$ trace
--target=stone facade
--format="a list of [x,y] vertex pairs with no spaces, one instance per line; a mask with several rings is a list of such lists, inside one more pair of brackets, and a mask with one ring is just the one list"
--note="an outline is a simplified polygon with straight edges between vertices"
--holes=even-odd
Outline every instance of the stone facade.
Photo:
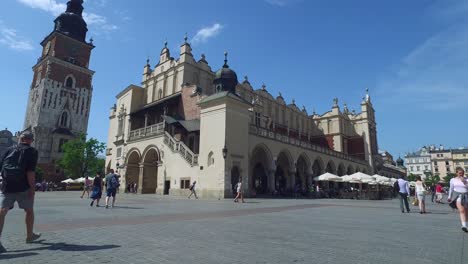
[[275,98],[267,91],[266,86],[254,90],[246,77],[242,83],[238,83],[236,74],[227,66],[227,57],[222,69],[215,73],[211,69],[204,55],[198,60],[193,57],[190,44],[185,40],[181,46],[178,60],[171,57],[166,43],[154,68],[147,62],[143,70],[142,86],[130,85],[117,95],[116,104],[111,108],[109,117],[110,121],[106,155],[106,169],[116,168],[122,176],[122,189],[129,183],[137,183],[139,193],[185,194],[190,184],[196,180],[199,195],[206,197],[228,197],[233,195],[233,187],[242,175],[246,195],[256,195],[269,194],[279,190],[290,191],[298,183],[305,189],[311,186],[313,176],[328,172],[340,175],[351,174],[358,171],[373,174],[383,167],[383,161],[378,152],[376,121],[370,96],[366,94],[360,106],[361,112],[349,111],[345,104],[342,110],[334,98],[331,110],[321,115],[314,113],[309,115],[304,107],[300,110],[294,101],[287,104],[281,95]]
[[430,147],[422,147],[419,151],[411,153],[409,153],[405,155],[405,159],[406,167],[408,168],[407,173],[408,175],[412,174],[415,175],[419,175],[423,178],[425,178],[427,173],[433,173],[432,168],[433,168],[431,160]]
[[13,134],[12,132],[11,132],[7,129],[0,131],[0,157],[2,157],[5,151],[9,148],[13,146],[17,143],[17,139]]
[[[82,34],[78,37],[74,33],[87,31],[82,15],[81,1],[68,1],[66,12],[55,19],[56,27],[41,43],[43,48],[42,53],[33,69],[33,78],[30,89],[24,126],[24,130],[29,130],[34,133],[35,137],[34,145],[39,153],[39,163],[45,171],[46,175],[56,173],[54,162],[61,157],[61,146],[67,141],[81,134],[86,134],[87,130],[92,94],[92,77],[94,72],[88,68],[92,49],[94,48],[92,41],[88,43],[81,38]],[[71,22],[76,20],[81,23]]]

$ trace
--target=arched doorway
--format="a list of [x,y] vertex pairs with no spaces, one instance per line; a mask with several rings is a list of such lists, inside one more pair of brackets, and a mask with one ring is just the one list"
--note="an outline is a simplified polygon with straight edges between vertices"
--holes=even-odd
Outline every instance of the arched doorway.
[[347,171],[347,175],[351,175],[355,172],[354,171],[351,165],[349,165]]
[[295,184],[299,183],[301,187],[301,188],[305,188],[308,189],[310,185],[310,180],[307,174],[309,168],[309,164],[307,156],[306,157],[304,153],[303,155],[301,155],[297,161],[296,166],[296,175]]
[[268,194],[270,189],[268,185],[272,183],[272,179],[268,179],[269,175],[268,173],[271,169],[273,161],[271,153],[267,146],[263,144],[256,145],[252,151],[251,157],[249,163],[249,174],[247,179],[243,178],[243,183],[248,182],[248,186],[251,191],[256,194]]
[[334,163],[331,161],[329,161],[326,168],[326,172],[334,174],[336,174],[336,171]]
[[237,166],[234,166],[231,170],[231,189],[233,194],[236,194],[237,190],[236,191],[236,186],[239,181],[240,174],[239,169]]
[[143,170],[142,189],[141,193],[154,193],[156,192],[157,184],[157,175],[158,171],[157,162],[159,161],[159,157],[158,152],[155,148],[153,148],[148,151],[147,151],[143,161]]
[[293,185],[295,174],[291,172],[292,170],[291,161],[291,157],[288,151],[284,151],[278,154],[276,163],[275,182],[279,184],[278,186],[275,185],[277,191],[281,194],[285,194],[291,192],[294,186]]
[[344,176],[345,172],[346,173],[344,165],[341,163],[340,163],[338,167],[337,174],[339,176]]
[[262,163],[258,162],[255,166],[253,170],[253,187],[256,193],[259,194],[267,194],[268,192],[268,178],[264,167]]
[[[138,184],[139,180],[139,172],[140,154],[136,151],[131,151],[129,155],[126,163],[125,184],[125,185],[132,184]],[[141,188],[141,186],[137,186],[137,188]]]
[[312,169],[313,175],[314,177],[319,176],[324,173],[323,170],[323,163],[320,159],[316,159],[313,164]]

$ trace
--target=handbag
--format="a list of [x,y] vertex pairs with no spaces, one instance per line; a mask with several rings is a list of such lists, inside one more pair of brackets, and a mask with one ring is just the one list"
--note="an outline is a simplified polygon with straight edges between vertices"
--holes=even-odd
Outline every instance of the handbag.
[[456,203],[457,199],[457,198],[453,200],[448,204],[452,209],[457,209]]
[[419,200],[416,198],[414,198],[412,203],[414,207],[415,206],[418,206],[419,204]]

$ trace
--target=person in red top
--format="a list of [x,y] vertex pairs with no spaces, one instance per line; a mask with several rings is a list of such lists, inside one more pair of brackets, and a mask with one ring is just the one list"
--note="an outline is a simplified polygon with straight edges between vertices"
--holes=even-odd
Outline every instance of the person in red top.
[[441,183],[438,183],[436,186],[436,203],[442,203],[443,195],[443,188]]

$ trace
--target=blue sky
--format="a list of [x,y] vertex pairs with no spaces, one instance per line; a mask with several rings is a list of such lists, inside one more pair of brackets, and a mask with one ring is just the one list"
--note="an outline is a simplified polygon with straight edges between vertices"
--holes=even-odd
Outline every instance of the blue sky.
[[[211,0],[187,1],[177,0],[87,0],[84,5],[89,29],[88,38],[93,36],[96,47],[93,52],[90,68],[95,70],[93,99],[88,132],[91,137],[107,142],[108,116],[109,109],[115,102],[115,95],[129,84],[140,84],[144,64],[148,56],[154,66],[166,38],[172,55],[176,58],[185,33],[188,34],[196,59],[203,53],[214,71],[222,66],[224,50],[229,51],[229,64],[240,77],[247,75],[254,88],[260,88],[263,82],[275,97],[280,91],[289,103],[294,98],[299,106],[304,105],[309,112],[323,113],[331,109],[333,97],[338,97],[341,105],[346,102],[349,108],[359,110],[361,99],[368,87],[376,112],[379,147],[397,156],[426,144],[443,144],[449,147],[467,146],[468,78],[468,1],[448,0],[400,0],[386,1],[364,0],[329,0],[325,1],[289,0],[241,0],[233,1]],[[22,128],[33,65],[41,52],[40,42],[53,28],[53,18],[64,10],[65,0],[3,0],[0,15],[0,126],[16,131]]]

